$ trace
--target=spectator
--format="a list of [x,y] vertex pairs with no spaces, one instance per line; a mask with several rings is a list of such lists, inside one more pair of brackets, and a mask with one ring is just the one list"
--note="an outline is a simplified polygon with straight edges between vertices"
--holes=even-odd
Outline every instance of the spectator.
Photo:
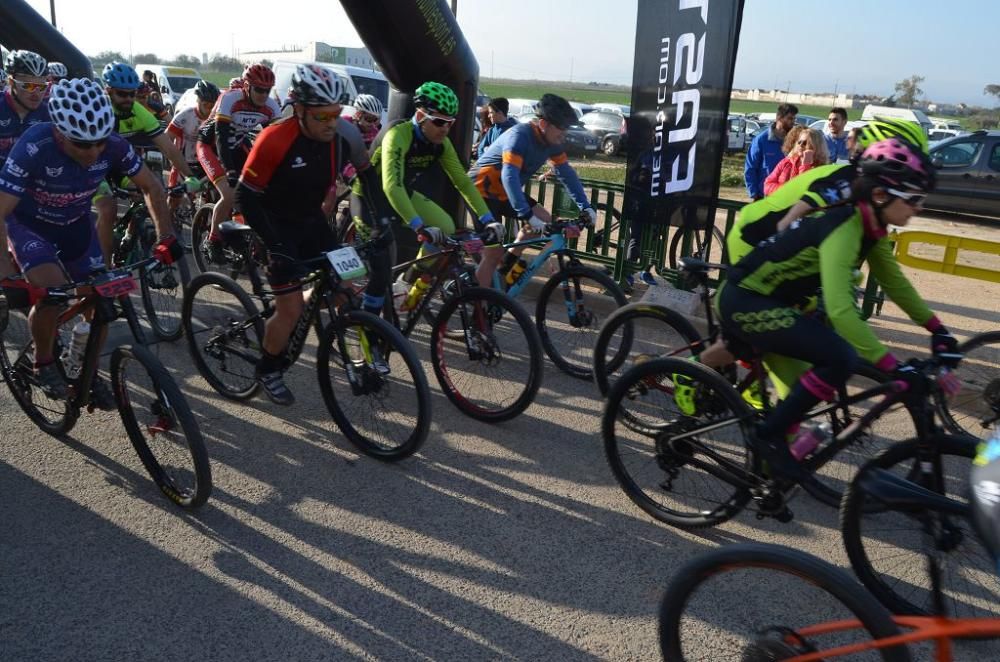
[[857,140],[861,131],[861,127],[854,127],[848,131],[846,144],[849,157],[854,154],[857,146]]
[[483,154],[486,150],[504,131],[517,124],[516,120],[508,117],[509,103],[508,99],[502,97],[498,97],[490,101],[487,107],[489,119],[491,123],[491,128],[484,135],[479,144],[479,154]]
[[829,158],[825,138],[820,132],[804,127],[798,126],[789,132],[782,149],[788,154],[778,164],[765,181],[764,187],[765,195],[770,195],[786,182],[794,177],[815,167],[829,162]]
[[829,112],[826,129],[824,135],[828,150],[830,162],[849,162],[848,136],[845,130],[847,119],[847,113],[845,109],[840,107],[834,107]]
[[474,162],[485,149],[481,147],[482,141],[485,137],[488,130],[492,127],[492,123],[490,119],[488,106],[483,106],[477,110],[477,116],[480,127],[478,139],[472,148],[472,158]]
[[746,189],[750,198],[756,201],[764,197],[764,182],[767,177],[784,157],[782,150],[782,144],[788,132],[793,128],[798,110],[795,105],[786,103],[778,106],[775,121],[766,131],[762,131],[753,141],[747,153],[744,172]]
[[150,70],[145,70],[143,73],[143,82],[149,86],[149,100],[152,105],[163,107],[163,102],[160,90],[160,86],[156,74]]

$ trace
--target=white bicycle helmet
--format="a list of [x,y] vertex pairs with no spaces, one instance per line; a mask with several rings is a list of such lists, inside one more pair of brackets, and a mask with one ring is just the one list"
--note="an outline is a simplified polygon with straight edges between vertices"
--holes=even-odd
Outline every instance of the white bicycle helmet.
[[48,77],[48,68],[47,61],[40,55],[34,52],[25,50],[15,50],[8,53],[5,65],[7,71],[11,76],[20,74],[29,76],[42,77]]
[[376,97],[370,94],[359,94],[356,98],[353,104],[356,110],[364,112],[380,117],[384,110],[381,101]]
[[92,80],[84,78],[59,81],[52,87],[49,98],[49,112],[53,122],[58,130],[67,137],[73,140],[92,142],[106,139],[112,132],[114,125],[114,116],[111,103],[102,86]]
[[349,100],[346,86],[339,76],[320,66],[302,64],[297,66],[291,80],[291,95],[295,102],[310,106],[318,106],[334,104],[346,104]]
[[57,79],[62,79],[68,77],[68,72],[66,66],[60,62],[48,62],[48,71],[49,75]]

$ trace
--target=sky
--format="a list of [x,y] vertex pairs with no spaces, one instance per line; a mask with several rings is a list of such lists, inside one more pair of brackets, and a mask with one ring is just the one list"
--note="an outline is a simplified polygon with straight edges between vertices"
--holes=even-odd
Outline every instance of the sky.
[[[738,88],[789,89],[794,92],[840,92],[889,96],[897,82],[916,74],[925,78],[921,86],[927,98],[939,102],[997,106],[998,100],[982,94],[986,84],[1000,84],[1000,71],[991,46],[1000,22],[1000,2],[991,0],[835,0],[746,0],[734,84]],[[363,46],[337,0],[283,0],[279,3],[235,4],[189,0],[149,3],[150,12],[130,11],[144,3],[103,0],[55,0],[57,25],[88,56],[107,49],[128,53],[153,52],[162,57],[253,51],[318,41],[340,46]],[[459,25],[478,60],[481,76],[631,84],[637,0],[457,0]],[[26,0],[41,15],[49,17],[49,0]]]

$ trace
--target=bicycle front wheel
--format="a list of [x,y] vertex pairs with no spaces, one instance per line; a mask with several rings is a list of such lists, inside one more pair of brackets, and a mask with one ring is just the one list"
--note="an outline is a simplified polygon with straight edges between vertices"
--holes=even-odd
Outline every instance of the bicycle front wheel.
[[204,204],[196,210],[191,223],[191,250],[199,273],[206,273],[213,270],[206,251],[205,244],[211,231],[211,223],[215,204]]
[[130,440],[145,468],[162,492],[174,503],[184,508],[197,508],[206,502],[212,490],[211,471],[207,451],[197,423],[181,391],[160,361],[145,347],[139,345],[116,347],[111,358],[111,380],[119,412]]
[[337,425],[351,443],[364,453],[381,460],[394,461],[410,456],[418,450],[426,440],[431,423],[431,398],[427,379],[415,350],[406,338],[392,325],[376,316],[362,311],[350,311],[340,315],[324,331],[317,354],[317,366],[320,389],[328,410]]
[[445,302],[433,326],[431,337],[431,356],[434,372],[446,396],[461,412],[477,420],[492,423],[508,420],[522,413],[533,401],[541,384],[543,367],[541,344],[537,331],[527,312],[511,298],[495,290],[473,286]]
[[[816,557],[794,549],[767,544],[741,544],[722,547],[700,555],[682,566],[668,586],[659,610],[659,640],[663,659],[668,662],[780,660],[851,645],[859,647],[844,659],[868,661],[908,662],[911,658],[904,646],[865,651],[859,649],[873,641],[901,634],[890,613],[845,572]],[[818,625],[857,620],[858,626],[820,633]]]
[[221,395],[234,400],[245,400],[253,396],[259,387],[255,374],[256,365],[261,355],[264,326],[262,318],[252,300],[238,284],[224,274],[208,273],[194,277],[185,295],[182,320],[190,354],[200,374]]
[[580,265],[570,265],[551,277],[544,285],[538,297],[535,321],[543,347],[554,364],[567,374],[582,379],[590,379],[593,375],[593,355],[595,340],[601,327],[601,320],[606,318],[617,309],[627,304],[627,298],[618,285],[611,277],[595,269]]
[[977,335],[963,342],[958,348],[964,357],[955,374],[961,379],[962,390],[950,400],[939,391],[936,395],[936,404],[945,425],[956,434],[969,434],[983,441],[1000,420],[1000,330]]
[[[160,340],[173,341],[179,339],[183,332],[182,319],[182,311],[185,287],[190,280],[190,272],[186,256],[169,265],[155,262],[140,269],[139,276],[142,302],[147,318],[154,333]],[[156,234],[151,220],[145,220],[143,230],[142,241],[143,257],[151,257],[156,241]]]
[[676,229],[670,243],[668,254],[668,264],[670,268],[677,270],[680,258],[689,255],[711,263],[728,263],[728,256],[724,236],[720,230],[713,225],[712,230],[712,240],[710,250],[707,255],[700,237],[705,230],[697,230],[692,234],[691,253],[682,255],[683,238],[684,234],[683,228]]
[[743,427],[752,420],[753,413],[731,385],[718,374],[692,361],[675,358],[658,358],[634,367],[615,383],[608,396],[602,418],[602,434],[607,462],[621,488],[632,501],[655,519],[680,528],[694,529],[717,525],[736,515],[750,499],[750,491],[725,478],[741,472],[759,470],[758,461],[746,446]]
[[[901,478],[921,483],[924,477],[914,469],[917,465],[918,440],[914,439],[891,447],[862,468],[845,493],[840,512],[841,531],[852,568],[864,585],[887,607],[897,614],[939,615],[933,601],[932,576],[937,575],[948,617],[997,618],[1000,614],[1000,583],[993,560],[979,541],[970,518],[921,508],[903,510],[877,500],[865,491],[862,477],[876,469],[885,470]],[[940,485],[921,485],[961,503],[968,503],[969,473],[976,450],[975,441],[963,436],[941,435],[932,441],[941,462],[932,480]]]

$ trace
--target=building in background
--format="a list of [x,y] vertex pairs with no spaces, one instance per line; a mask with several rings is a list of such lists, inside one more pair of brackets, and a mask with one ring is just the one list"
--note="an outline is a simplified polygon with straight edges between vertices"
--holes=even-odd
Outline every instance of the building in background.
[[293,46],[280,49],[240,52],[238,60],[246,64],[263,60],[275,61],[280,60],[303,62],[324,62],[347,65],[374,70],[378,69],[377,65],[366,48],[358,48],[330,45],[323,42],[309,42],[305,47]]

